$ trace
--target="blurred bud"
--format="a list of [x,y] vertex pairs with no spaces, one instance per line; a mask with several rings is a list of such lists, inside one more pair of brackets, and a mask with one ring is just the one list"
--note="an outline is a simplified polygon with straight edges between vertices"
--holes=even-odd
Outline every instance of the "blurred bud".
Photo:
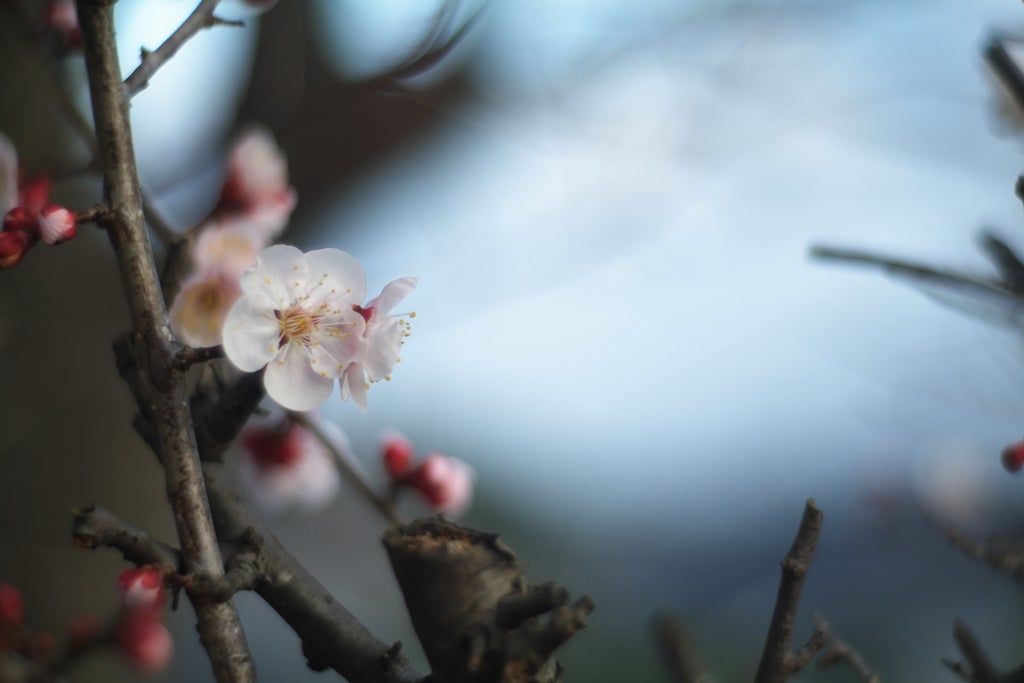
[[1024,441],[1018,441],[1007,446],[1002,453],[1002,463],[1005,469],[1010,472],[1017,472],[1024,468]]
[[77,233],[75,214],[66,208],[56,205],[48,205],[41,210],[37,223],[40,237],[46,244],[53,245],[67,241],[75,237]]
[[400,432],[387,432],[381,439],[381,454],[385,470],[391,479],[396,480],[400,479],[407,475],[412,465],[414,449],[411,441]]
[[10,268],[18,264],[22,259],[25,253],[31,246],[33,241],[33,237],[30,233],[22,231],[6,231],[0,232],[0,269]]
[[124,605],[130,609],[147,608],[161,608],[165,600],[164,581],[163,574],[157,568],[150,566],[145,567],[129,569],[121,572],[118,581],[118,588]]
[[45,27],[54,32],[64,49],[73,49],[80,48],[82,44],[81,30],[74,0],[51,0],[47,6],[44,16]]
[[21,232],[35,234],[37,230],[37,214],[22,206],[17,206],[8,211],[4,217],[3,224],[3,230],[10,232]]
[[410,485],[420,491],[429,504],[437,511],[451,515],[458,515],[468,507],[472,499],[474,472],[468,464],[461,460],[433,452],[421,463],[411,477]]
[[23,624],[25,611],[24,606],[24,601],[21,592],[13,586],[8,584],[0,584],[0,629],[6,630],[20,627]]
[[82,647],[91,643],[100,636],[101,626],[97,619],[91,616],[83,616],[75,619],[69,624],[69,631],[68,636],[71,645],[76,648]]
[[[257,505],[271,512],[275,512],[294,507],[310,512],[323,508],[332,501],[340,487],[340,478],[332,457],[319,439],[303,427],[290,420],[276,427],[258,426],[246,428],[240,440],[243,457],[239,465],[240,484]],[[339,443],[347,443],[347,438],[339,434]]]
[[38,213],[48,204],[51,190],[51,181],[46,175],[38,175],[21,183],[19,193],[19,205],[30,212],[34,214]]
[[125,656],[144,674],[154,674],[166,669],[173,654],[173,641],[169,632],[160,619],[159,613],[152,610],[141,609],[127,611],[123,616],[116,630],[115,639]]
[[49,633],[44,631],[40,631],[32,634],[29,644],[29,652],[32,659],[36,661],[42,661],[50,658],[56,648],[56,643],[54,637]]

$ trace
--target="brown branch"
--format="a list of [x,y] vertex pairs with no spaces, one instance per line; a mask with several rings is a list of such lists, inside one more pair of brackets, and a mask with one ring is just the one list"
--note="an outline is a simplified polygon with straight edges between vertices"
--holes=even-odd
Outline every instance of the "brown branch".
[[1001,683],[1001,678],[973,634],[964,622],[957,620],[954,624],[954,639],[970,670],[970,680],[974,683]]
[[966,555],[986,562],[994,569],[1006,574],[1019,583],[1024,584],[1024,547],[1020,544],[1007,544],[1003,547],[993,539],[983,543],[972,540],[953,528],[946,530],[946,536],[950,543]]
[[75,219],[78,224],[90,223],[94,223],[101,227],[105,227],[112,217],[109,208],[102,204],[98,204],[94,206],[84,210],[75,213]]
[[208,347],[196,347],[186,346],[179,349],[174,356],[172,361],[172,365],[176,370],[184,371],[197,364],[217,359],[224,358],[225,353],[222,345]]
[[[85,59],[97,137],[97,157],[103,176],[106,203],[114,215],[107,232],[115,250],[132,319],[134,348],[142,389],[152,407],[157,441],[164,466],[168,498],[173,510],[186,570],[220,577],[224,570],[210,514],[182,376],[170,364],[177,346],[171,332],[143,215],[143,205],[134,155],[127,94],[121,80],[114,33],[113,4],[106,0],[78,0],[77,7],[82,29]],[[229,602],[194,600],[201,640],[210,657],[218,681],[255,681],[255,670],[236,611]]]
[[220,459],[258,407],[265,395],[262,372],[244,374],[224,390],[215,401],[200,393],[193,399],[195,428],[198,450],[203,460],[216,461]]
[[656,644],[676,683],[699,683],[704,678],[703,669],[701,664],[687,632],[678,620],[665,614],[654,618],[652,622],[652,629]]
[[431,665],[433,679],[447,683],[551,683],[562,680],[563,671],[553,656],[555,650],[586,625],[586,619],[595,606],[586,596],[567,606],[568,592],[550,584],[530,587],[513,552],[495,535],[464,528],[438,517],[389,528],[383,539],[416,632]]
[[805,577],[820,534],[823,515],[812,499],[808,499],[793,545],[782,562],[782,576],[764,648],[755,678],[755,683],[782,683],[791,674],[799,670],[825,642],[816,634],[800,651],[792,652],[790,646],[795,617]]
[[345,445],[338,442],[320,423],[320,418],[298,412],[290,411],[288,415],[291,419],[311,432],[329,452],[337,468],[344,478],[350,482],[362,496],[393,524],[402,524],[403,520],[399,517],[390,498],[378,492],[369,480],[360,463]]
[[311,668],[318,671],[331,668],[353,683],[420,683],[424,677],[410,666],[399,651],[399,645],[380,641],[353,615],[331,595],[279,541],[256,521],[222,480],[222,464],[208,460],[204,466],[212,508],[220,537],[232,542],[253,534],[260,536],[259,552],[263,576],[254,589],[291,627],[301,639],[303,651]]
[[112,513],[102,508],[91,504],[73,511],[72,535],[76,544],[86,548],[111,547],[117,549],[127,561],[137,565],[156,565],[164,569],[166,573],[180,571],[182,565],[179,550],[155,539],[145,532],[125,522]]
[[218,25],[242,26],[241,22],[227,21],[214,16],[214,11],[221,0],[202,0],[184,22],[155,50],[151,51],[143,49],[141,53],[141,62],[125,80],[124,84],[129,96],[133,96],[147,87],[152,76],[168,61],[174,56],[183,45],[203,29]]
[[815,615],[814,621],[818,632],[822,633],[830,647],[818,660],[817,665],[821,670],[840,664],[848,665],[864,683],[881,683],[881,678],[873,672],[860,653],[840,638],[830,629],[828,624],[821,616]]

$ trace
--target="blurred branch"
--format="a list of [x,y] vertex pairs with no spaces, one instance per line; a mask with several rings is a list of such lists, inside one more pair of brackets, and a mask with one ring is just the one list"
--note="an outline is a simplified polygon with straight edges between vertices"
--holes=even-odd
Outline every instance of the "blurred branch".
[[[114,214],[107,231],[116,255],[132,320],[132,347],[136,354],[137,389],[153,418],[156,441],[164,467],[167,496],[173,510],[186,571],[217,577],[224,575],[224,567],[207,499],[182,373],[172,366],[177,344],[172,334],[144,222],[143,203],[135,161],[127,94],[122,82],[114,30],[114,5],[104,0],[78,0],[77,9],[81,27],[97,144],[97,160],[103,176],[105,200]],[[255,681],[256,674],[237,612],[229,602],[193,599],[201,638],[218,681]]]
[[1005,38],[998,34],[991,34],[985,44],[983,50],[983,56],[987,64],[1014,102],[1020,109],[1024,110],[1024,75],[1007,50]]
[[213,14],[220,0],[201,0],[194,10],[176,30],[154,51],[141,50],[141,62],[125,80],[124,84],[129,96],[133,96],[147,87],[151,78],[161,67],[175,55],[182,46],[202,30],[218,25],[243,26],[242,22],[222,20]]
[[798,606],[804,580],[812,558],[821,529],[823,515],[812,499],[808,499],[792,546],[782,562],[782,577],[764,648],[755,678],[755,683],[782,683],[790,675],[800,670],[825,643],[825,634],[816,630],[811,639],[799,650],[793,652],[790,648],[796,611]]
[[386,518],[393,524],[402,524],[403,520],[399,517],[391,499],[377,491],[369,480],[361,465],[348,448],[330,435],[321,423],[321,418],[313,414],[289,411],[289,417],[295,422],[309,430],[329,452],[336,467],[344,478],[348,480],[365,499],[369,502]]
[[993,233],[986,231],[980,235],[980,244],[991,262],[995,265],[1001,277],[1002,283],[1013,293],[1019,297],[1024,298],[1024,264],[1013,249],[1004,241]]
[[951,544],[968,556],[985,561],[994,569],[1006,574],[1019,583],[1024,584],[1024,542],[1018,541],[1012,541],[1002,542],[992,539],[982,543],[973,540],[954,529],[947,529],[946,536]]
[[881,678],[872,671],[862,656],[853,648],[834,633],[829,627],[826,621],[819,615],[815,615],[814,619],[817,631],[823,633],[829,649],[817,660],[817,667],[824,670],[842,663],[850,667],[864,683],[881,683]]
[[666,615],[655,617],[652,621],[652,629],[656,644],[672,675],[672,679],[677,683],[700,683],[703,678],[703,670],[688,634],[680,622],[676,619]]

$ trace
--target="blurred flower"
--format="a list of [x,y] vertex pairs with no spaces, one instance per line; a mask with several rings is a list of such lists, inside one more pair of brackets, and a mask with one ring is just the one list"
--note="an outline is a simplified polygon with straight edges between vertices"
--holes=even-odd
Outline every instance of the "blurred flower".
[[260,253],[257,266],[241,278],[240,285],[243,293],[230,310],[224,324],[223,343],[227,357],[242,371],[252,372],[266,366],[264,382],[268,395],[280,405],[293,410],[309,410],[324,402],[330,396],[334,383],[358,350],[366,322],[353,308],[365,295],[365,275],[360,265],[348,254],[336,249],[323,249],[305,253],[288,245],[275,245]]
[[127,569],[120,574],[118,581],[118,588],[124,605],[129,609],[146,608],[159,608],[163,606],[165,597],[163,572],[154,567],[148,566],[146,567]]
[[23,624],[25,611],[23,596],[19,590],[10,584],[4,584],[0,583],[0,630],[8,630],[18,628]]
[[227,175],[216,212],[219,216],[231,216],[244,215],[248,224],[267,244],[279,235],[286,225],[296,202],[295,190],[289,185],[287,163],[286,159],[268,131],[261,129],[251,129],[241,135],[230,150],[227,165]]
[[423,461],[410,477],[409,485],[418,490],[435,510],[453,516],[457,516],[467,509],[472,499],[475,474],[473,469],[464,461],[437,453],[432,453]]
[[184,281],[169,311],[171,324],[177,335],[188,344],[199,347],[221,344],[224,321],[231,307],[241,294],[238,275],[224,271],[211,269],[197,272]]
[[73,49],[81,47],[82,43],[81,29],[74,0],[51,0],[45,9],[44,22],[46,29],[53,31],[61,44],[66,49]]
[[340,486],[339,476],[330,454],[317,437],[290,419],[276,427],[262,426],[246,427],[241,436],[240,443],[242,454],[239,470],[242,487],[251,494],[257,504],[273,512],[296,506],[309,512],[324,507],[334,498]]
[[155,674],[165,669],[169,663],[173,654],[173,641],[169,632],[162,622],[160,611],[147,609],[135,609],[124,612],[115,632],[115,640],[125,656],[144,674]]
[[341,393],[343,400],[351,396],[354,402],[363,409],[367,408],[366,396],[370,383],[390,378],[390,373],[400,358],[399,354],[405,337],[409,335],[409,323],[401,316],[390,315],[391,310],[416,287],[417,277],[405,277],[393,281],[384,287],[380,295],[364,306],[355,306],[357,310],[367,323],[359,340],[359,346],[352,362],[345,371],[341,384]]
[[394,431],[384,433],[381,439],[381,455],[385,470],[392,480],[397,480],[409,473],[413,459],[413,447],[411,441],[401,433]]

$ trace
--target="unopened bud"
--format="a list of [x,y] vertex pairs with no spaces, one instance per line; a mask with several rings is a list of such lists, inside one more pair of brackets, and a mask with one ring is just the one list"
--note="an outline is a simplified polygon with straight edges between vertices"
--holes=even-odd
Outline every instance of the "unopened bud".
[[0,630],[5,630],[17,628],[23,624],[25,611],[23,598],[21,592],[13,586],[8,584],[0,584]]
[[124,614],[116,632],[116,641],[127,658],[144,674],[154,674],[166,669],[173,654],[173,641],[169,632],[159,618],[158,614],[151,610],[142,609],[129,611]]
[[1010,472],[1017,472],[1024,468],[1024,441],[1018,441],[1007,446],[1002,453],[1002,463],[1005,469]]
[[22,259],[25,253],[31,246],[34,238],[29,233],[21,231],[2,231],[0,234],[0,269],[5,269],[10,268],[18,264]]
[[409,471],[412,464],[414,451],[411,441],[399,432],[391,432],[384,435],[381,440],[381,455],[384,467],[389,477],[395,480],[403,478]]
[[69,210],[58,205],[48,205],[41,210],[38,222],[38,228],[41,239],[46,243],[52,245],[58,244],[74,238],[77,233],[75,214]]
[[154,567],[148,566],[123,571],[120,575],[118,581],[118,588],[125,606],[132,609],[143,608],[161,608],[165,600],[164,581],[163,573]]

